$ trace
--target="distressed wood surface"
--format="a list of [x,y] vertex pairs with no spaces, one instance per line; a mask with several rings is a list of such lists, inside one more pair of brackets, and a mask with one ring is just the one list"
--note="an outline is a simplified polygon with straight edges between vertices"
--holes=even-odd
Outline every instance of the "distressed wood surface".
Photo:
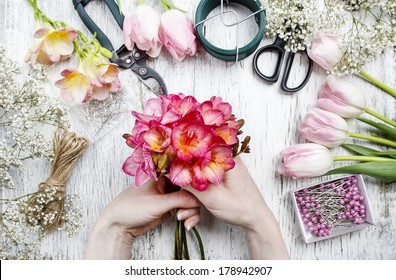
[[[396,186],[383,184],[376,180],[365,176],[368,194],[376,224],[363,230],[313,244],[305,244],[300,233],[289,195],[290,191],[303,186],[319,182],[320,178],[297,180],[281,177],[277,172],[280,149],[303,141],[297,130],[298,124],[310,108],[315,106],[319,88],[326,78],[326,73],[316,65],[308,85],[297,94],[289,95],[281,93],[278,83],[270,85],[263,82],[252,73],[252,56],[243,61],[243,67],[211,57],[199,46],[198,55],[176,64],[164,50],[158,59],[150,59],[147,63],[163,76],[170,92],[181,92],[194,95],[200,102],[217,94],[232,104],[235,114],[246,121],[244,131],[252,137],[251,146],[252,154],[242,156],[245,162],[278,220],[291,259],[396,259]],[[88,150],[78,162],[67,187],[68,193],[80,195],[79,204],[84,213],[83,228],[74,238],[68,238],[63,232],[55,232],[46,237],[41,248],[44,255],[54,259],[82,259],[91,227],[101,210],[122,190],[133,183],[133,178],[124,174],[121,169],[122,163],[131,152],[120,135],[131,130],[133,123],[132,116],[128,115],[119,124],[91,144]],[[32,43],[32,36],[35,30],[32,10],[25,1],[4,0],[0,2],[1,31],[0,40],[4,42],[9,57],[21,63],[27,50]],[[248,259],[245,237],[241,228],[227,225],[217,220],[206,211],[202,209],[202,220],[199,226],[205,245],[206,253],[209,259]],[[171,259],[173,254],[173,235],[174,221],[169,217],[161,226],[136,240],[133,247],[133,257],[137,259]],[[385,94],[373,86],[355,77],[348,77],[365,91],[369,107],[391,118],[396,118],[395,99]],[[62,20],[88,34],[72,6],[72,1],[51,1],[39,0],[39,5],[48,16]],[[44,160],[26,163],[25,171],[16,178],[22,192],[33,191],[41,181],[47,177],[50,165]],[[129,70],[121,74],[123,87],[130,98],[130,110],[141,110],[143,102],[153,96]],[[395,57],[393,52],[389,51],[367,66],[365,70],[395,89]],[[122,41],[122,36],[109,12],[99,0],[87,7],[89,12],[118,47]],[[235,42],[235,32],[224,33],[220,28],[210,31],[211,36],[225,38],[220,41]],[[59,78],[60,69],[77,65],[76,59],[50,69],[52,81]],[[187,1],[173,1],[192,15],[199,0]],[[248,40],[255,24],[246,24],[239,29],[242,40]],[[73,130],[80,134],[86,134],[87,126],[74,117]],[[137,1],[123,0],[122,7],[124,14],[132,10]],[[350,124],[355,132],[366,132],[365,127],[352,120]],[[303,66],[298,65],[290,78],[300,77]],[[198,248],[192,244],[190,250],[194,258],[198,258]],[[267,44],[274,39],[265,39],[261,44]],[[334,153],[346,153],[340,149],[335,149]],[[53,88],[51,94],[58,95],[57,89]],[[159,12],[162,8],[155,3],[155,7]],[[269,58],[273,64],[275,58]]]

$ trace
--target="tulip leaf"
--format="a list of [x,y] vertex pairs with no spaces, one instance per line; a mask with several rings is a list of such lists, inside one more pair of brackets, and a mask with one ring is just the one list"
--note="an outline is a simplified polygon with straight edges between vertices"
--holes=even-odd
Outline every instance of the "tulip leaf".
[[384,151],[382,152],[376,152],[372,153],[372,155],[377,156],[383,157],[383,156],[387,157],[394,158],[396,159],[396,151]]
[[342,148],[343,147],[349,150],[358,154],[366,156],[370,156],[374,154],[372,153],[380,152],[374,149],[368,148],[364,146],[353,144],[342,144]]
[[360,118],[355,118],[358,119],[360,121],[372,126],[376,128],[384,133],[389,136],[396,139],[396,129],[384,124],[375,122],[371,120],[364,118],[358,117]]
[[386,183],[396,182],[396,161],[384,161],[382,162],[370,162],[341,167],[333,169],[326,173],[325,175],[342,174],[364,174],[369,176],[374,177]]

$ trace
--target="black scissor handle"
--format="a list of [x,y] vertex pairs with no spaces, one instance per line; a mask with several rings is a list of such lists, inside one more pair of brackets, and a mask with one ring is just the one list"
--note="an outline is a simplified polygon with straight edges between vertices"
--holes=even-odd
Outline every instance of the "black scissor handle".
[[[273,83],[275,83],[278,79],[280,75],[281,68],[283,61],[285,53],[285,51],[283,47],[279,46],[276,44],[271,44],[273,45],[268,45],[261,48],[255,53],[253,60],[253,64],[254,70],[259,77],[264,80]],[[276,67],[274,72],[273,75],[269,76],[263,74],[260,70],[258,66],[258,60],[261,54],[266,52],[275,52],[278,54],[278,58],[276,63]]]
[[308,60],[308,68],[307,73],[304,79],[300,85],[294,88],[288,88],[287,84],[295,56],[295,53],[291,52],[290,52],[286,61],[286,64],[283,77],[281,83],[281,89],[287,93],[293,93],[298,91],[304,87],[307,83],[311,75],[313,67],[313,62],[309,57],[305,49],[302,53],[303,53],[307,56]]
[[73,4],[81,19],[85,25],[90,31],[92,34],[96,34],[96,38],[99,42],[101,46],[109,50],[110,51],[114,51],[114,48],[110,40],[96,24],[92,19],[87,13],[85,10],[85,6],[92,0],[73,0]]

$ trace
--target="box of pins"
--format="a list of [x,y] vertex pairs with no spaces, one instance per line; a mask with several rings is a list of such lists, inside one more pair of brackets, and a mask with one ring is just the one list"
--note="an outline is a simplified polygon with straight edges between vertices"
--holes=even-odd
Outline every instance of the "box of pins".
[[306,243],[312,243],[366,228],[374,223],[364,181],[362,175],[351,175],[344,177],[334,179],[310,186],[291,191],[291,195],[297,218],[303,238]]

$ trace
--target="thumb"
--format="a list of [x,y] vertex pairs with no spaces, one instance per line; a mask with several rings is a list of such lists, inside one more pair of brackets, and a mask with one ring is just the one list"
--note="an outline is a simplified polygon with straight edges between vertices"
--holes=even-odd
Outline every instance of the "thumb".
[[193,195],[185,190],[181,190],[179,191],[167,194],[161,194],[158,200],[157,210],[161,212],[161,214],[163,214],[171,210],[178,208],[193,208],[200,207],[201,205],[200,201]]

